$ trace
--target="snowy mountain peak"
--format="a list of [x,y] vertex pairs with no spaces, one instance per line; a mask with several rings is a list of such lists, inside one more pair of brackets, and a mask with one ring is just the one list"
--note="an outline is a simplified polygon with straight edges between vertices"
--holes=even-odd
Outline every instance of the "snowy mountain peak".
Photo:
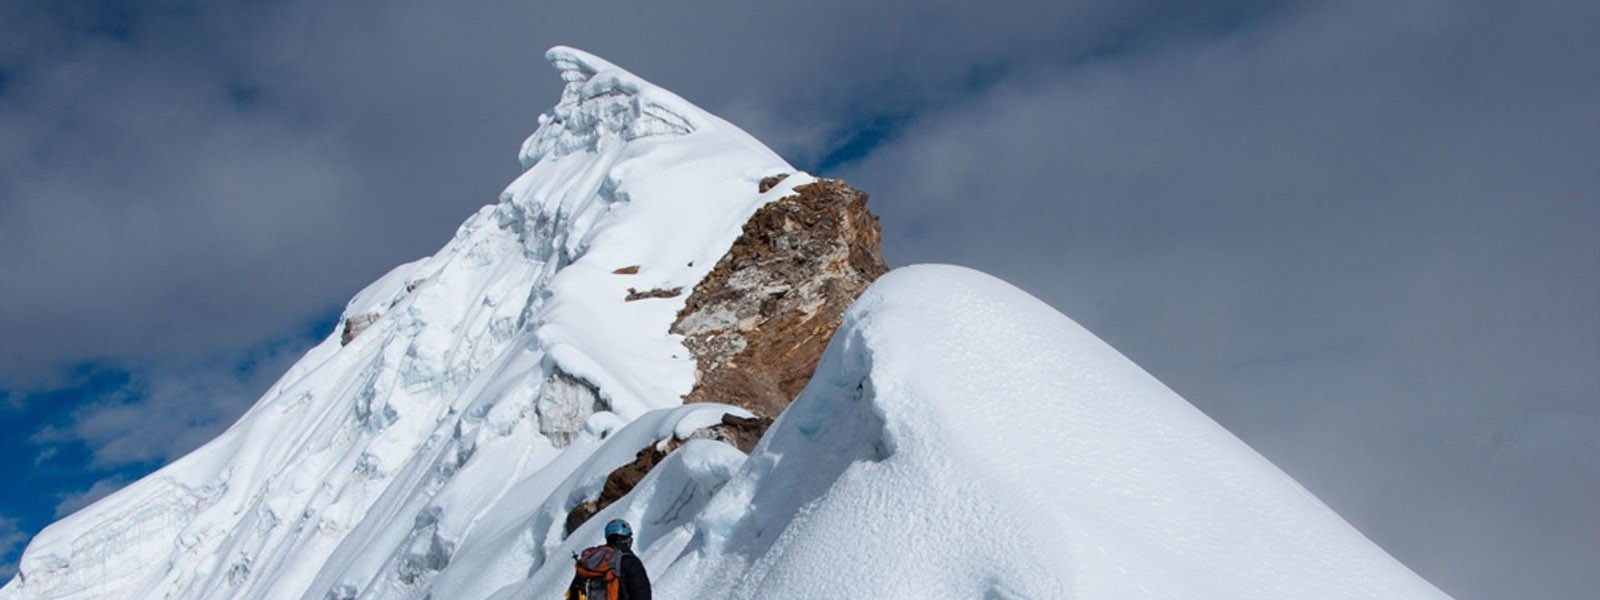
[[[524,171],[495,202],[471,215],[439,253],[393,269],[350,300],[335,332],[301,359],[228,431],[189,455],[42,531],[24,552],[18,577],[0,591],[0,598],[288,598],[411,597],[439,584],[472,597],[517,580],[565,538],[565,515],[574,505],[594,497],[608,472],[627,462],[641,448],[688,435],[726,414],[750,416],[740,409],[710,403],[677,409],[697,378],[695,358],[669,329],[696,284],[713,268],[757,209],[813,181],[737,128],[611,64],[576,50],[556,47],[549,55],[567,83],[559,100],[523,148]],[[763,190],[761,179],[790,172],[783,185]],[[461,557],[493,556],[499,568]],[[621,433],[640,419],[657,425]]]

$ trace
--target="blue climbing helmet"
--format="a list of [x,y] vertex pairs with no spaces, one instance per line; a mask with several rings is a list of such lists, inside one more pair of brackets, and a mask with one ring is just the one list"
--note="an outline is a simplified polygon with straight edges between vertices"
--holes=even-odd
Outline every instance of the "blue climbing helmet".
[[606,524],[604,530],[605,536],[609,538],[615,536],[631,538],[633,535],[632,529],[626,521],[621,519],[613,519]]

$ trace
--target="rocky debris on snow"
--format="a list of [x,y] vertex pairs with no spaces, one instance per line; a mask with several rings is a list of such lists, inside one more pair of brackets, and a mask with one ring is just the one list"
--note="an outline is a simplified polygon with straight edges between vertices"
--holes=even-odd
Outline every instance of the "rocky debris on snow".
[[652,445],[640,450],[633,461],[615,470],[608,475],[598,498],[580,503],[569,512],[565,524],[565,532],[569,535],[594,515],[624,496],[656,466],[669,452]]
[[638,273],[641,265],[631,265],[629,266],[619,268],[613,271],[613,274],[622,275],[633,275]]
[[[697,382],[684,402],[721,402],[741,406],[763,417],[776,417],[805,385],[847,308],[872,281],[887,271],[880,249],[880,229],[876,216],[866,209],[868,195],[840,181],[826,179],[793,188],[796,193],[761,207],[745,224],[741,235],[704,280],[695,287],[670,331],[681,335],[698,362]],[[758,188],[765,191],[781,183],[783,174],[763,179]]]
[[758,184],[758,193],[766,193],[775,187],[789,176],[788,172],[769,176],[762,179]]
[[708,438],[731,444],[747,455],[751,453],[757,443],[775,420],[764,417],[744,418],[731,414],[724,414],[720,424],[696,431],[694,435],[690,435],[693,440],[704,431]]
[[365,313],[352,316],[346,319],[342,326],[341,337],[341,345],[347,345],[363,332],[381,316],[376,313]]
[[624,300],[629,302],[651,298],[671,298],[676,297],[682,294],[682,288],[678,287],[667,289],[653,289],[641,291],[634,288],[630,287]]
[[747,455],[751,452],[761,437],[774,421],[765,417],[743,418],[733,414],[724,414],[718,424],[697,429],[685,439],[671,438],[664,443],[648,446],[640,450],[633,461],[614,470],[607,477],[600,493],[596,499],[580,503],[569,512],[565,524],[565,531],[569,535],[594,515],[628,494],[654,467],[689,440],[698,439],[709,439],[729,444]]

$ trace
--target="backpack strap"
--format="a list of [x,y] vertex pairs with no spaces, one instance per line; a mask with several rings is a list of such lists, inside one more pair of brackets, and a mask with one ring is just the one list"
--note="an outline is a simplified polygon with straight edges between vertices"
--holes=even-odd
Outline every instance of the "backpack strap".
[[613,551],[607,556],[609,571],[614,574],[616,578],[620,579],[622,575],[622,560],[625,554],[623,551],[612,549]]

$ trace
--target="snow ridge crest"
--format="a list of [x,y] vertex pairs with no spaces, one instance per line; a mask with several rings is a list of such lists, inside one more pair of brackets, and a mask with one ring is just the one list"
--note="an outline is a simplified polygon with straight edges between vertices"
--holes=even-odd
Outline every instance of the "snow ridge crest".
[[556,46],[547,51],[546,58],[559,72],[565,84],[560,100],[551,113],[539,116],[539,129],[524,142],[520,156],[523,167],[528,168],[546,157],[557,157],[581,150],[596,150],[603,138],[615,138],[624,142],[646,137],[683,135],[691,133],[702,126],[705,120],[700,110],[682,99],[596,56],[570,47]]

